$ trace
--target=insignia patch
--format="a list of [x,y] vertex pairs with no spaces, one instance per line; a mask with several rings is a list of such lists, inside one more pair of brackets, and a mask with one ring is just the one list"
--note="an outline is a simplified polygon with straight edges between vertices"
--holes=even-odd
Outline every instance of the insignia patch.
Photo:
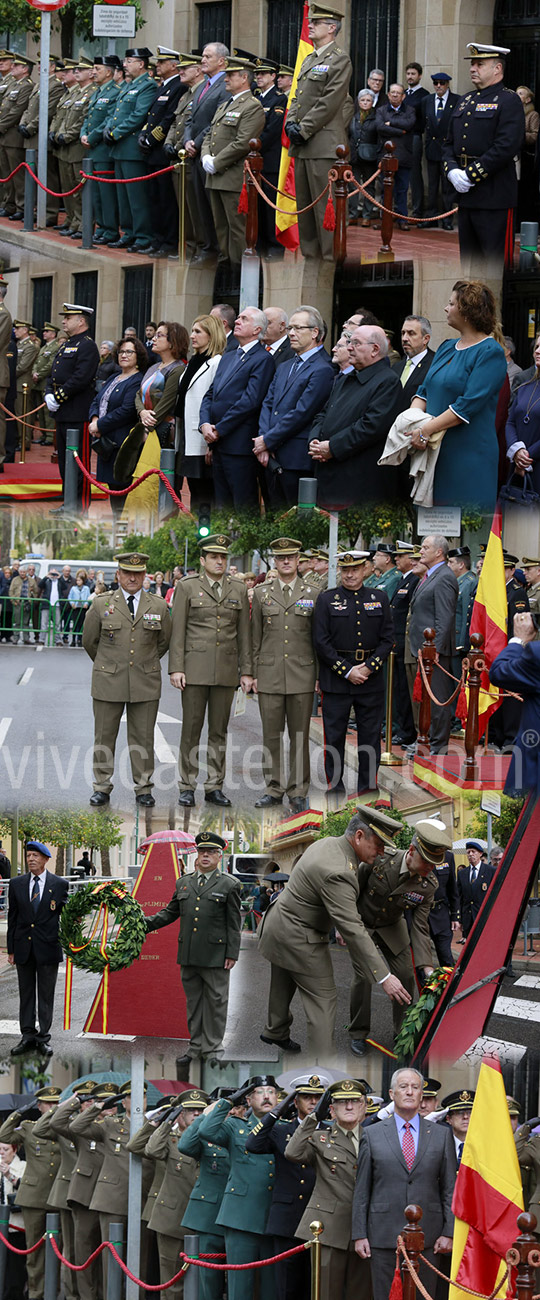
[[56,909],[56,904],[55,900],[51,900],[50,905],[50,909],[51,911],[55,911]]
[[377,609],[381,609],[382,605],[380,601],[373,601],[371,602],[366,602],[364,605],[364,609],[369,610]]
[[420,903],[424,901],[424,896],[420,894],[411,891],[403,895],[404,902],[405,902],[411,906],[416,906]]
[[499,103],[487,103],[481,102],[476,104],[475,109],[476,112],[479,113],[492,110],[497,109]]

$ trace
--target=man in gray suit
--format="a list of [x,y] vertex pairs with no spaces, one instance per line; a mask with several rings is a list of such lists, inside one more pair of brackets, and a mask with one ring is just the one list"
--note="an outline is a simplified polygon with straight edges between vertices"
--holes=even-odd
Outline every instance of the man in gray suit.
[[191,261],[201,264],[217,255],[219,249],[212,211],[206,187],[206,174],[202,167],[200,153],[201,145],[219,105],[231,98],[230,91],[225,88],[225,73],[229,52],[228,48],[219,41],[207,45],[202,49],[201,68],[207,79],[193,94],[191,109],[187,111],[184,138],[184,147],[191,160],[190,183],[192,189],[193,205],[197,211],[205,242]]
[[[390,1096],[394,1104],[394,1114],[368,1128],[359,1147],[356,1185],[353,1200],[352,1234],[357,1254],[363,1259],[371,1259],[373,1300],[388,1300],[395,1267],[396,1238],[405,1225],[404,1208],[411,1203],[419,1204],[423,1211],[421,1224],[425,1237],[424,1257],[436,1264],[435,1256],[446,1255],[451,1252],[453,1229],[452,1200],[455,1177],[455,1161],[451,1132],[448,1127],[428,1122],[418,1115],[424,1082],[420,1072],[407,1068],[397,1070],[391,1079]],[[432,1274],[422,1265],[420,1276],[425,1286],[431,1290]]]
[[[405,649],[405,664],[412,698],[418,663],[418,654],[424,640],[424,629],[434,628],[436,633],[437,662],[434,666],[431,682],[431,688],[436,698],[443,702],[449,699],[456,684],[447,674],[451,671],[451,660],[455,652],[455,617],[459,590],[457,580],[447,563],[449,546],[446,538],[441,535],[427,535],[420,548],[420,559],[426,566],[426,574],[415,589],[410,602],[410,614]],[[444,703],[437,705],[431,704],[430,750],[431,754],[446,753],[452,721],[452,708]],[[414,752],[416,746],[410,746],[410,752]]]

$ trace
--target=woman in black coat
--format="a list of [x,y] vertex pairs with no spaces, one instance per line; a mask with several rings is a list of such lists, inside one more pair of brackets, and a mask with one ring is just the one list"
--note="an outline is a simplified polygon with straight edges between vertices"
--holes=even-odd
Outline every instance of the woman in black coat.
[[[357,98],[357,107],[349,128],[349,140],[352,169],[356,180],[362,184],[377,170],[378,136],[376,122],[373,92],[366,88],[360,91]],[[364,194],[353,193],[349,203],[350,216],[353,223],[361,220],[362,226],[369,226],[371,220],[381,220],[379,211]],[[374,194],[374,181],[367,192]]]
[[[94,400],[90,408],[90,436],[97,440],[94,448],[98,454],[96,477],[114,490],[125,487],[127,483],[116,482],[114,478],[114,465],[118,450],[138,418],[134,399],[140,388],[141,376],[148,366],[148,356],[144,346],[136,337],[121,340],[116,349],[120,373],[109,380]],[[110,497],[112,511],[121,511],[125,502],[125,497]]]

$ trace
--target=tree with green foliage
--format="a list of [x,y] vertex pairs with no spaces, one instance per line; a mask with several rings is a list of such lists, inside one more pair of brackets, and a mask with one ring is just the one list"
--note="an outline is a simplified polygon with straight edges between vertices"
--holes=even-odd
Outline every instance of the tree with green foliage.
[[[65,7],[51,13],[51,30],[53,35],[60,33],[61,51],[62,57],[71,57],[74,52],[79,52],[79,47],[84,41],[93,42],[93,0],[69,0]],[[29,5],[26,0],[0,0],[0,30],[12,36],[24,32],[32,32],[37,46],[41,29],[41,13]],[[129,0],[136,8],[136,31],[146,24],[143,16],[141,0]],[[164,0],[156,0],[158,7],[162,8]]]
[[[58,849],[56,864],[56,874],[64,874],[65,851],[69,848],[85,848],[101,852],[103,867],[107,865],[109,849],[122,842],[122,818],[111,813],[92,813],[85,810],[65,809],[61,810],[32,810],[19,813],[18,830],[19,839],[23,844],[31,840],[36,840]],[[5,815],[0,821],[0,835],[11,835],[11,821]],[[110,867],[102,872],[110,875]]]
[[[231,553],[232,557],[253,553],[256,549],[268,563],[270,543],[279,535],[295,536],[304,548],[328,545],[328,516],[320,511],[306,512],[294,509],[280,515],[236,515],[225,509],[211,512],[211,533],[223,532],[232,539]],[[198,567],[200,554],[197,533],[197,521],[191,516],[180,514],[156,532],[152,538],[139,533],[130,534],[125,541],[125,550],[141,550],[149,555],[149,570],[161,569],[170,572],[176,564],[184,565],[186,538],[188,545],[188,567]],[[340,545],[345,547],[351,544],[351,538],[344,527]]]
[[[345,808],[337,812],[328,813],[323,821],[317,838],[321,839],[331,836],[341,836],[345,833],[348,823],[357,810],[357,806],[352,799]],[[382,807],[380,802],[375,801],[370,805],[361,805],[361,807],[377,807],[386,814],[394,819],[397,823],[401,823],[401,829],[395,837],[393,842],[396,848],[409,848],[414,832],[414,828],[408,824],[403,815],[394,808]]]
[[[501,816],[492,818],[492,828],[494,841],[502,847],[506,848],[514,829],[524,803],[524,799],[512,798],[503,794],[501,798]],[[481,794],[469,796],[467,800],[473,814],[472,819],[468,824],[465,832],[466,836],[478,836],[485,840],[487,839],[487,813],[481,810],[480,806]]]

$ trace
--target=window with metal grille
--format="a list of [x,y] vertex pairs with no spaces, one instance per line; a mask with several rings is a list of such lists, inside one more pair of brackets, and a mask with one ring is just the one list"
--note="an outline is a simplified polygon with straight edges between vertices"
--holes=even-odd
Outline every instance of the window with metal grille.
[[303,5],[302,0],[268,0],[267,15],[267,51],[268,57],[293,68],[296,61],[302,23]]
[[95,315],[97,307],[98,277],[98,271],[91,272],[75,273],[73,276],[73,303],[85,306],[92,309],[95,314],[89,318],[89,333],[92,338],[95,338]]
[[392,343],[399,351],[402,320],[413,310],[414,264],[408,261],[391,263],[373,263],[355,267],[348,265],[346,270],[338,269],[334,282],[334,295],[332,315],[332,343],[339,335],[344,321],[361,307],[374,313],[383,328],[393,332]]
[[367,84],[367,76],[375,66],[385,72],[385,89],[396,79],[398,50],[400,0],[352,0],[350,56],[353,64],[353,79],[352,86],[355,93]]
[[143,339],[145,326],[152,318],[151,308],[152,304],[153,270],[152,266],[143,266],[127,269],[124,273],[124,291],[122,325],[122,330],[131,325],[135,326],[138,338]]
[[533,364],[532,349],[535,340],[540,331],[540,286],[537,276],[529,271],[506,273],[503,282],[503,307],[502,316],[505,331],[514,341],[516,348],[514,360],[525,370]]
[[51,320],[53,279],[52,276],[36,278],[32,280],[32,311],[31,315],[32,323],[37,330],[41,331],[45,320]]
[[230,48],[231,38],[231,5],[230,0],[213,0],[213,2],[198,5],[198,44],[201,49],[208,43],[221,42]]
[[528,85],[536,95],[540,87],[540,19],[537,0],[497,0],[494,17],[494,42],[503,47],[511,50],[507,57],[504,79],[506,85],[514,89],[519,85]]

